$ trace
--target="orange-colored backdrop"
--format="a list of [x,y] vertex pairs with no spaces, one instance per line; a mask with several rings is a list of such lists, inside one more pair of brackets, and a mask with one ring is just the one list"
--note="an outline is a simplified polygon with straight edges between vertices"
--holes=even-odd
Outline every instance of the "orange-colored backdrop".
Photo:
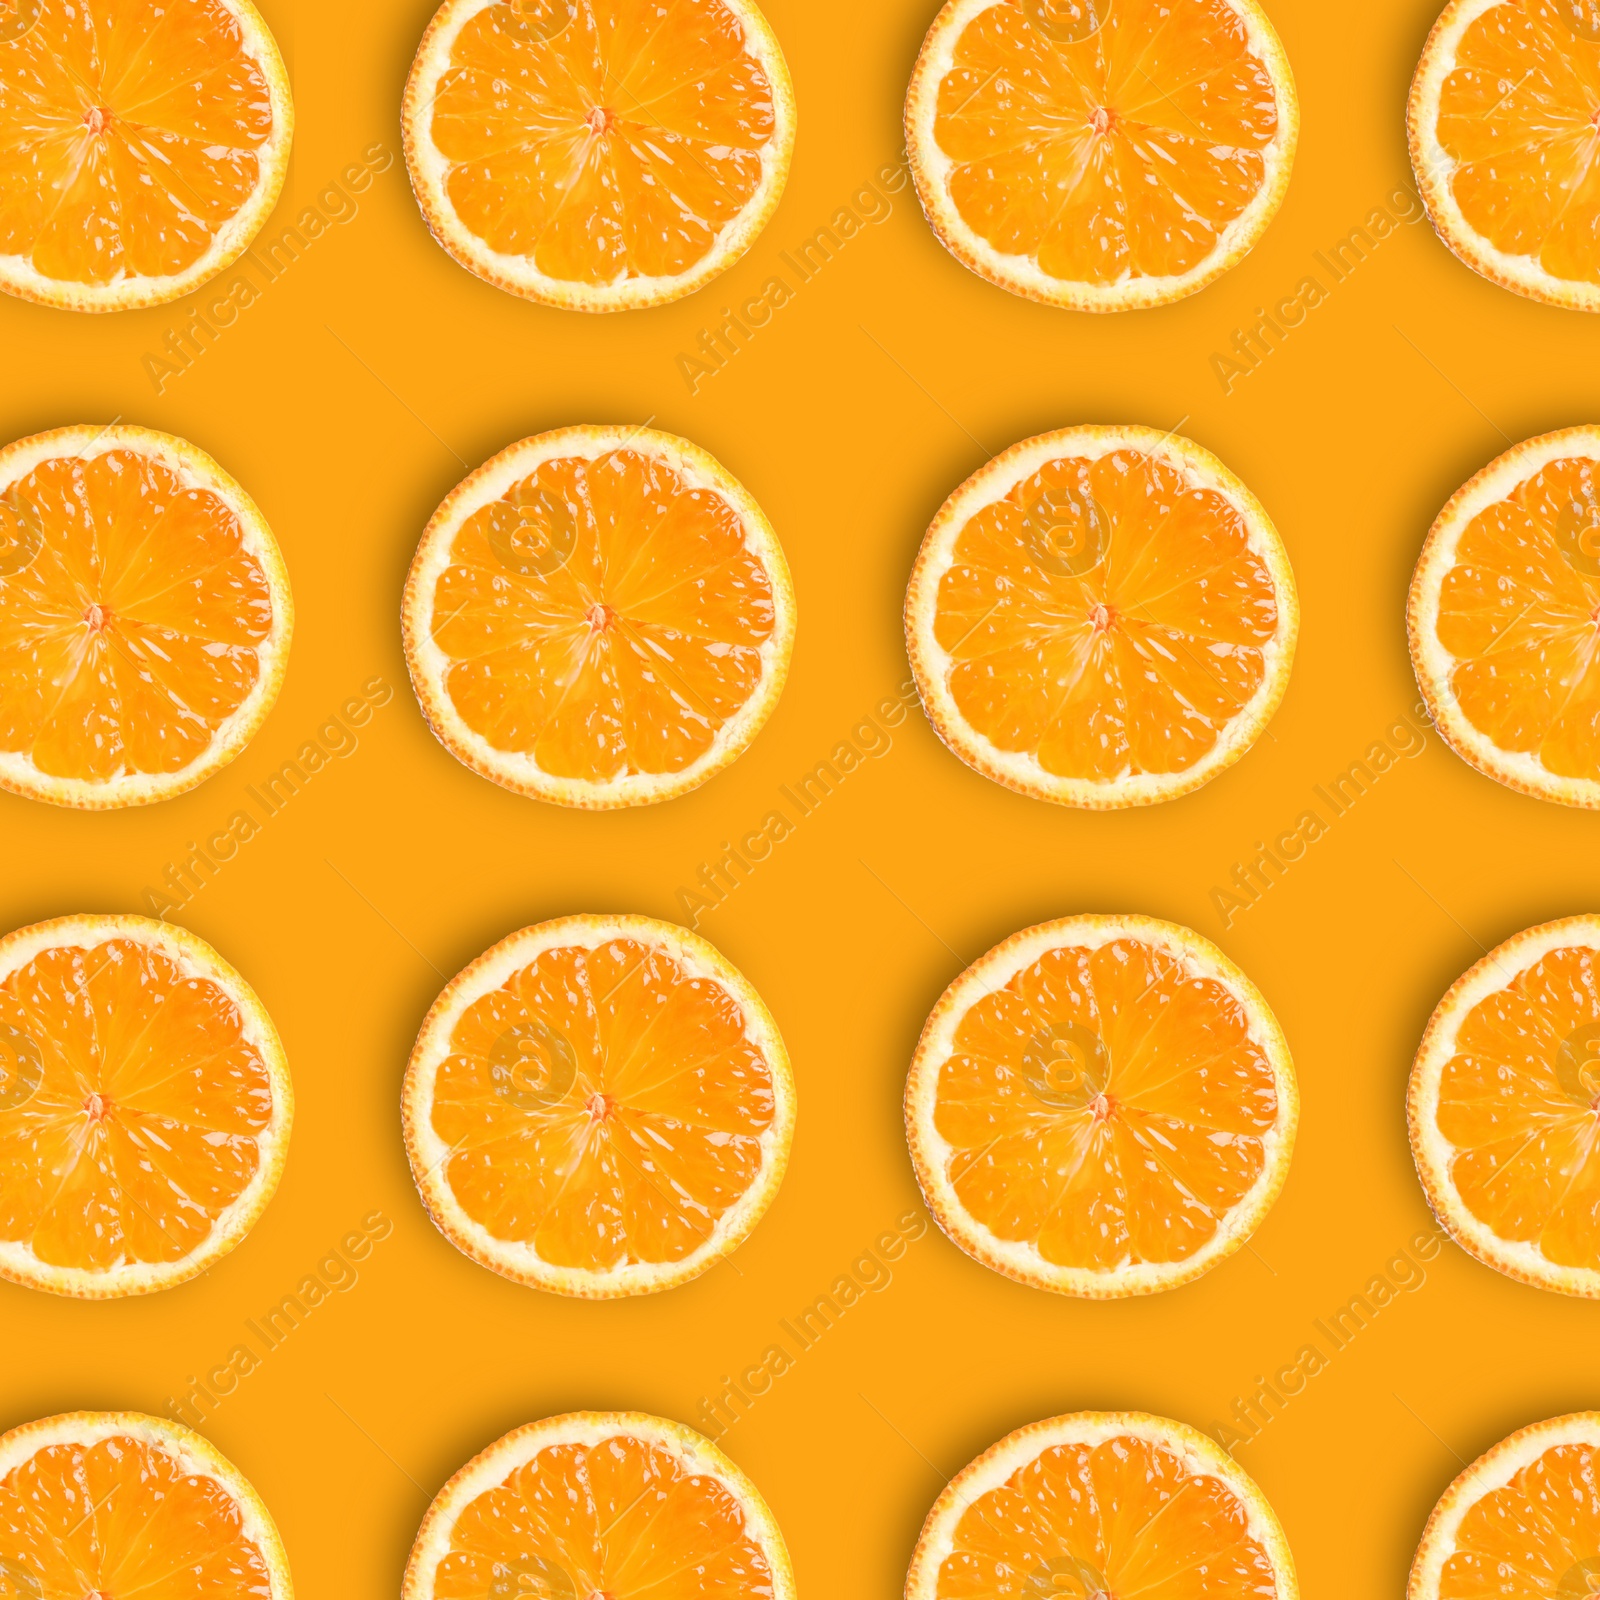
[[[767,0],[798,85],[801,133],[791,184],[769,229],[738,267],[700,294],[658,311],[589,319],[520,303],[457,269],[426,235],[400,162],[396,107],[429,0],[262,0],[290,64],[299,118],[291,180],[265,239],[302,220],[304,251],[179,363],[191,302],[99,319],[0,302],[0,434],[120,417],[192,438],[257,497],[288,557],[299,621],[285,693],[250,750],[200,790],[150,810],[82,816],[0,796],[5,927],[77,910],[141,910],[170,868],[250,809],[262,826],[172,917],[209,939],[258,989],[287,1042],[300,1107],[284,1186],[249,1240],[200,1281],[149,1299],[82,1305],[0,1285],[0,1425],[83,1405],[166,1410],[293,1294],[308,1310],[202,1423],[266,1497],[307,1600],[391,1596],[426,1501],[461,1461],[515,1424],[572,1407],[638,1407],[686,1421],[767,1353],[820,1294],[843,1309],[721,1440],[771,1500],[809,1594],[875,1600],[898,1589],[921,1518],[947,1475],[1015,1425],[1077,1407],[1145,1407],[1210,1429],[1267,1380],[1297,1391],[1234,1449],[1284,1518],[1308,1595],[1396,1593],[1429,1507],[1458,1467],[1518,1424],[1596,1403],[1593,1307],[1520,1286],[1433,1242],[1405,1140],[1402,1085],[1430,1007],[1482,950],[1529,923],[1600,907],[1595,818],[1510,794],[1419,735],[1402,621],[1406,582],[1429,521],[1453,489],[1514,439],[1599,416],[1600,321],[1524,302],[1472,276],[1415,217],[1403,137],[1404,96],[1435,0],[1269,0],[1303,96],[1303,140],[1285,208],[1247,262],[1200,295],[1165,310],[1097,319],[1035,307],[978,281],[939,248],[898,177],[900,99],[934,0]],[[786,1031],[802,1095],[794,1162],[774,1209],[732,1261],[663,1298],[572,1304],[505,1283],[458,1255],[427,1223],[399,1140],[398,1083],[416,1027],[443,981],[508,930],[586,908],[682,917],[681,891],[845,740],[860,757],[839,785],[699,926],[757,985]],[[892,701],[907,677],[898,608],[920,534],[948,491],[1002,446],[1080,420],[1173,426],[1218,453],[1265,501],[1292,552],[1305,616],[1293,683],[1268,737],[1210,788],[1159,809],[1086,816],[1017,798],[969,772]],[[1081,1304],[1003,1282],[923,1227],[899,1117],[902,1080],[924,1013],[965,963],[1020,926],[1076,910],[1148,911],[1212,936],[1259,982],[1288,1032],[1303,1085],[1304,1121],[1289,1185],[1249,1251],[1167,1297]],[[403,574],[426,517],[465,471],[517,437],[573,421],[651,421],[707,447],[755,492],[783,537],[800,597],[800,637],[784,701],[748,755],[691,797],[629,814],[571,814],[505,794],[454,763],[426,732],[405,680],[397,616]],[[1332,822],[1272,888],[1225,923],[1214,890],[1311,808]],[[722,369],[696,374],[681,357],[778,274],[796,291]],[[1242,373],[1217,362],[1263,307],[1292,328]],[[248,791],[293,758],[310,776],[272,816]],[[1374,779],[1341,816],[1315,794],[1360,759]],[[804,284],[782,258],[829,225],[840,244]],[[1331,1314],[1361,1294],[1370,1314],[1340,1348]]]

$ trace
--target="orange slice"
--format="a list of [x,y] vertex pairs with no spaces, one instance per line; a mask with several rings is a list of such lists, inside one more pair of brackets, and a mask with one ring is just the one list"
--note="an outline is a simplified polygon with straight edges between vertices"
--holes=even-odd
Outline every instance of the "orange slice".
[[182,929],[137,916],[83,916],[40,923],[0,938],[0,1277],[58,1294],[97,1298],[162,1290],[198,1275],[235,1247],[260,1217],[277,1186],[285,1159],[294,1106],[282,1045],[266,1012],[244,980],[203,941]]
[[238,1470],[201,1436],[173,1421],[129,1412],[78,1412],[32,1422],[0,1436],[0,1592],[10,1600],[74,1600],[138,1595],[143,1600],[292,1600],[292,1583],[282,1543],[264,1503]]
[[434,237],[456,261],[494,286],[550,305],[586,311],[612,311],[662,304],[698,289],[745,253],[775,210],[788,176],[795,136],[795,96],[776,36],[752,0],[682,0],[669,6],[635,0],[446,0],[425,33],[407,85],[403,113],[404,146],[414,192]]
[[1600,808],[1600,428],[1580,426],[1525,441],[1489,464],[1452,497],[1429,531],[1409,592],[1408,627],[1413,664],[1430,716],[1450,746],[1476,769],[1523,793],[1573,806]]
[[1101,1600],[1124,1596],[1187,1600],[1290,1600],[1299,1595],[1291,1556],[1279,1522],[1258,1488],[1215,1442],[1184,1424],[1144,1414],[1083,1412],[1034,1423],[1007,1436],[954,1476],[930,1512],[914,1551],[905,1589],[906,1600],[988,1600],[997,1596],[1057,1596]]
[[263,518],[240,486],[199,449],[177,438],[135,427],[66,428],[28,438],[0,450],[0,787],[37,799],[86,809],[162,801],[196,786],[234,758],[258,730],[276,699],[286,667],[294,613],[282,557]]
[[1186,440],[1144,428],[1079,427],[1031,438],[993,459],[951,495],[927,532],[910,581],[904,612],[909,656],[925,711],[945,744],[984,776],[1034,798],[1096,809],[1155,803],[1195,790],[1242,757],[1266,725],[1286,689],[1298,628],[1298,602],[1287,554],[1260,502],[1217,459]]
[[749,982],[703,939],[675,926],[638,916],[573,916],[531,927],[504,939],[450,982],[428,1014],[409,1062],[403,1097],[405,1138],[414,1177],[430,1215],[447,1238],[472,1259],[518,1282],[574,1296],[611,1297],[668,1289],[703,1273],[745,1241],[775,1195],[788,1161],[796,1097],[787,1056],[774,1021]]
[[708,1440],[684,1426],[640,1413],[577,1413],[526,1425],[500,1439],[461,1469],[433,1499],[420,1528],[404,1576],[402,1600],[468,1600],[472,1597],[528,1595],[543,1600],[635,1600],[709,1600],[713,1597],[794,1600],[795,1586],[783,1538],[767,1506],[750,1480]]
[[287,170],[293,119],[287,76],[275,42],[251,0],[6,0],[0,7],[0,288],[30,300],[78,311],[111,311],[150,306],[182,297],[223,270],[246,250],[276,203]]
[[795,626],[794,592],[776,535],[749,493],[709,455],[683,440],[646,429],[573,427],[523,440],[479,468],[448,496],[425,530],[404,591],[404,643],[412,681],[428,723],[446,748],[472,770],[522,794],[576,807],[607,808],[664,801],[696,787],[743,753],[775,707],[787,674]]
[[1434,228],[1459,258],[1492,282],[1540,301],[1573,309],[1600,310],[1600,124],[1600,7],[1591,0],[1451,0],[1429,35],[1409,93],[1408,121],[1411,161]]
[[1203,287],[1243,258],[1267,229],[1287,189],[1298,129],[1298,104],[1287,58],[1261,6],[1248,0],[948,0],[927,36],[911,80],[904,116],[911,170],[933,232],[963,265],[994,284],[1030,299],[1075,310],[1118,311],[1170,303]]
[[1219,949],[1187,929],[1141,916],[1078,916],[1040,925],[1012,936],[967,969],[945,992],[924,1025],[904,1098],[911,1157],[927,1205],[952,1242],[997,1272],[1035,1287],[1084,1297],[1109,1298],[1162,1291],[1195,1279],[1241,1248],[1262,1221],[1286,1179],[1298,1118],[1298,1091],[1285,1038],[1261,994]]
[[1560,1417],[1524,1428],[1497,1444],[1458,1477],[1438,1503],[1426,1527],[1410,1575],[1406,1600],[1486,1600],[1493,1596],[1573,1600],[1600,1592],[1600,1413],[1588,1412]]
[[1433,1013],[1409,1080],[1408,1114],[1413,1154],[1430,1206],[1458,1243],[1478,1259],[1523,1282],[1573,1295],[1600,1298],[1600,916],[1567,918],[1524,931],[1494,950],[1455,983]]

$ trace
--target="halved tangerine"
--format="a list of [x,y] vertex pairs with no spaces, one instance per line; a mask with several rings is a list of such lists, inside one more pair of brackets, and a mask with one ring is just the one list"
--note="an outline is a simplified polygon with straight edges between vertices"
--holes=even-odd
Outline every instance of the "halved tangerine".
[[794,1125],[795,1093],[786,1052],[773,1019],[748,981],[703,939],[676,926],[637,916],[572,916],[525,929],[498,944],[451,981],[428,1013],[407,1069],[403,1098],[405,1138],[415,1181],[430,1215],[447,1238],[471,1258],[516,1281],[570,1295],[602,1298],[674,1287],[704,1272],[743,1242],[775,1196],[787,1163]]
[[235,1247],[263,1213],[282,1175],[294,1101],[283,1049],[266,1011],[243,979],[202,940],[180,928],[133,915],[56,918],[0,938],[0,1277],[59,1294],[93,1298],[153,1292],[194,1278]]
[[278,198],[287,169],[293,120],[287,76],[275,42],[251,0],[6,0],[0,7],[0,289],[44,304],[84,311],[109,311],[154,305],[183,296],[227,267],[246,250]]
[[1239,760],[1263,730],[1286,690],[1298,629],[1298,602],[1287,554],[1261,503],[1213,455],[1186,440],[1146,428],[1076,427],[1026,440],[993,459],[952,494],[927,531],[904,602],[908,652],[922,703],[936,731],[957,755],[985,776],[1032,797],[1088,808],[1112,808],[1164,801],[1199,787]]
[[1261,993],[1219,949],[1187,929],[1145,917],[1077,916],[1046,923],[1012,936],[967,969],[945,992],[926,1022],[907,1080],[905,1110],[912,1163],[930,1211],[952,1241],[987,1267],[1035,1287],[1098,1299],[1156,1292],[1196,1279],[1242,1247],[1262,1221],[1286,1179],[1298,1118],[1298,1091],[1286,1042]]
[[292,630],[293,606],[282,556],[265,521],[244,490],[209,457],[181,439],[132,426],[66,428],[20,440],[0,451],[0,787],[60,805],[99,808],[151,803],[188,791],[233,759],[260,728],[282,687]]
[[479,468],[447,497],[424,532],[406,584],[403,612],[404,644],[412,681],[428,723],[447,749],[471,769],[519,793],[576,807],[605,808],[653,803],[693,789],[743,753],[775,707],[787,674],[795,626],[793,590],[777,536],[751,495],[708,454],[683,440],[647,429],[573,427],[523,440]]

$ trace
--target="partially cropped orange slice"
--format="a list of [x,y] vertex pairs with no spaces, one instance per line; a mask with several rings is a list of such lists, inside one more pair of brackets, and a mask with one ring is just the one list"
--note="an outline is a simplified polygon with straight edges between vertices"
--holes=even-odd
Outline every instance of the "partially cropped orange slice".
[[924,1027],[907,1082],[905,1108],[912,1163],[931,1213],[954,1243],[992,1270],[1042,1289],[1098,1299],[1157,1292],[1195,1279],[1241,1248],[1263,1219],[1286,1178],[1298,1119],[1298,1091],[1286,1042],[1262,995],[1219,949],[1187,929],[1145,917],[1077,916],[1015,934],[968,968],[941,997]]
[[1600,311],[1600,26],[1597,0],[1451,0],[1429,35],[1411,87],[1408,116],[1411,159],[1422,197],[1440,237],[1467,265],[1501,286],[1553,305]]
[[796,1093],[777,1026],[749,983],[705,939],[645,917],[574,916],[531,927],[502,941],[451,981],[428,1014],[411,1057],[403,1095],[405,1137],[414,1177],[432,1218],[449,1240],[476,1261],[522,1283],[576,1296],[606,1297],[664,1290],[703,1273],[744,1241],[772,1200],[788,1163]]
[[1037,301],[1078,310],[1117,311],[1169,303],[1201,288],[1242,259],[1264,233],[1286,192],[1298,130],[1298,105],[1288,61],[1264,11],[1247,0],[948,0],[928,35],[911,80],[904,118],[911,168],[925,212],[937,236],[964,265],[996,285]]
[[0,5],[0,288],[30,300],[79,311],[112,311],[153,305],[186,295],[244,253],[274,205],[286,175],[293,121],[288,82],[277,46],[251,0],[5,0]]
[[988,1600],[1060,1595],[1065,1600],[1105,1600],[1125,1596],[1169,1600],[1296,1600],[1298,1589],[1289,1548],[1276,1516],[1256,1485],[1212,1439],[1181,1423],[1143,1414],[1083,1412],[1034,1423],[1007,1436],[957,1474],[932,1508],[915,1548],[906,1584],[905,1600]]
[[755,500],[713,458],[688,442],[646,429],[575,427],[523,440],[478,469],[448,496],[426,528],[406,585],[403,614],[405,648],[412,681],[428,723],[448,750],[474,771],[522,794],[571,806],[604,808],[653,803],[694,789],[744,751],[772,711],[787,675],[795,624],[793,590],[777,538]]
[[1478,1259],[1521,1281],[1569,1294],[1600,1298],[1600,917],[1583,915],[1525,930],[1493,951],[1458,980],[1434,1011],[1413,1067],[1408,1104],[1412,1151],[1431,1209],[1460,1244]]
[[528,1596],[535,1600],[723,1600],[795,1600],[795,1583],[782,1535],[756,1487],[719,1449],[687,1427],[640,1413],[579,1413],[555,1417],[514,1430],[464,1466],[442,1489],[423,1518],[404,1577],[402,1600],[466,1600],[486,1596]]
[[1498,1443],[1453,1482],[1431,1515],[1413,1563],[1405,1600],[1524,1600],[1579,1600],[1600,1593],[1600,1413],[1586,1412],[1556,1418],[1524,1428]]
[[414,190],[432,233],[459,263],[495,286],[551,305],[590,312],[659,305],[697,289],[744,254],[775,209],[787,178],[795,137],[794,96],[781,48],[753,0],[461,0],[446,0],[423,37],[406,90],[403,117],[406,156]]
[[923,540],[904,608],[909,655],[922,703],[935,729],[956,754],[986,777],[1036,798],[1082,807],[1112,808],[1164,801],[1199,787],[1241,758],[1262,731],[1286,690],[1298,628],[1298,602],[1286,551],[1259,501],[1213,455],[1185,440],[1143,428],[1078,427],[1029,439],[993,459],[949,497]]
[[292,1584],[283,1545],[264,1503],[242,1474],[201,1436],[171,1421],[135,1413],[80,1412],[29,1423],[0,1436],[0,1593],[7,1600],[106,1600],[135,1595],[142,1600],[292,1600]]
[[171,1287],[207,1269],[240,1242],[277,1189],[287,1150],[294,1101],[281,1043],[261,1003],[240,976],[203,941],[179,928],[135,916],[61,917],[0,938],[0,1277],[59,1294],[87,1297],[139,1294]]
[[0,787],[60,805],[100,808],[160,801],[194,787],[235,757],[259,728],[277,697],[287,662],[294,613],[282,556],[260,513],[238,484],[205,454],[180,439],[136,427],[67,428],[21,440],[0,451]]
[[1576,807],[1600,808],[1600,426],[1566,429],[1526,441],[1493,461],[1452,497],[1430,530],[1410,588],[1408,623],[1413,665],[1431,717],[1452,748],[1478,770],[1524,793]]

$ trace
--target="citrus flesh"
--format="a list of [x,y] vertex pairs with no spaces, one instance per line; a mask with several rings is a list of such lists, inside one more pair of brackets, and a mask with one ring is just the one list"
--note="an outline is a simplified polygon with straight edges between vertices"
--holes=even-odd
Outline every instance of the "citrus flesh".
[[[647,803],[691,789],[740,752],[753,737],[782,689],[793,632],[793,601],[781,550],[755,503],[708,458],[662,435],[580,455],[550,435],[515,448],[467,481],[430,524],[407,588],[408,657],[424,708],[445,745],[475,770],[523,793],[584,807]],[[491,473],[492,489],[478,489],[482,473]]]
[[1141,1415],[1082,1413],[1033,1425],[1008,1437],[957,1475],[930,1514],[912,1560],[907,1600],[990,1600],[997,1596],[1063,1595],[1087,1600],[1148,1594],[1184,1600],[1289,1600],[1297,1594],[1291,1558],[1276,1519],[1255,1485],[1209,1439],[1180,1424]]
[[137,1594],[147,1600],[288,1600],[292,1589],[282,1547],[264,1507],[243,1477],[199,1436],[170,1422],[131,1414],[79,1413],[27,1425],[0,1438],[0,1593],[8,1600],[76,1600]]
[[434,1218],[454,1243],[485,1264],[525,1282],[583,1296],[641,1292],[669,1286],[701,1272],[747,1236],[781,1179],[793,1124],[793,1089],[782,1045],[754,990],[701,939],[648,919],[575,919],[527,930],[488,953],[442,995],[418,1042],[407,1084],[407,1136],[414,1170]]
[[1293,1139],[1298,1099],[1286,1048],[1264,1001],[1219,951],[1189,932],[1146,920],[1088,918],[1043,925],[1000,945],[953,984],[928,1021],[908,1083],[907,1114],[914,1162],[931,1210],[954,1241],[991,1267],[1041,1287],[1096,1297],[1148,1292],[1188,1281],[1243,1245],[1281,1187]]
[[281,1172],[293,1102],[280,1048],[260,1005],[238,976],[197,939],[141,917],[65,919],[18,931],[0,946],[0,1275],[43,1289],[80,1296],[104,1296],[160,1289],[191,1277],[232,1248],[264,1208]]
[[415,188],[433,230],[462,263],[502,287],[561,305],[597,310],[656,303],[686,292],[742,254],[781,193],[793,137],[792,95],[781,53],[755,6],[741,0],[451,0],[424,39],[407,97],[407,150]]
[[0,785],[37,798],[85,808],[144,803],[187,790],[232,758],[265,718],[282,678],[292,622],[292,603],[277,546],[243,491],[195,448],[165,435],[115,429],[70,429],[21,441],[0,454]]
[[1195,447],[1135,429],[1125,443],[1095,428],[1032,440],[994,461],[952,497],[929,531],[908,593],[907,624],[914,672],[934,725],[956,752],[985,775],[1039,798],[1094,808],[1149,803],[1189,791],[1239,758],[1266,724],[1286,685],[1299,616],[1287,557],[1265,514],[1237,481]]
[[1016,293],[1080,309],[1107,310],[1162,303],[1192,292],[1240,258],[1265,228],[1286,186],[1299,116],[1288,65],[1265,17],[1250,0],[1014,0],[987,6],[952,0],[935,24],[918,64],[907,106],[908,141],[922,202],[942,240],[970,267]]
[[0,285],[26,297],[87,310],[115,309],[173,299],[223,268],[245,248],[276,197],[287,161],[291,114],[283,65],[263,22],[246,0],[96,0],[81,6],[62,0],[11,0],[0,9]]
[[633,1414],[589,1414],[549,1420],[509,1435],[458,1474],[435,1501],[419,1534],[406,1577],[405,1600],[465,1600],[490,1594],[528,1594],[555,1600],[584,1600],[602,1594],[618,1600],[699,1600],[708,1596],[759,1596],[766,1600],[787,1600],[794,1592],[782,1539],[754,1487],[722,1454],[688,1428]]
[[1519,1278],[1570,1293],[1600,1295],[1600,918],[1576,918],[1527,931],[1492,953],[1455,986],[1435,1013],[1414,1069],[1411,1094],[1412,1145],[1431,1205],[1470,1252]]

